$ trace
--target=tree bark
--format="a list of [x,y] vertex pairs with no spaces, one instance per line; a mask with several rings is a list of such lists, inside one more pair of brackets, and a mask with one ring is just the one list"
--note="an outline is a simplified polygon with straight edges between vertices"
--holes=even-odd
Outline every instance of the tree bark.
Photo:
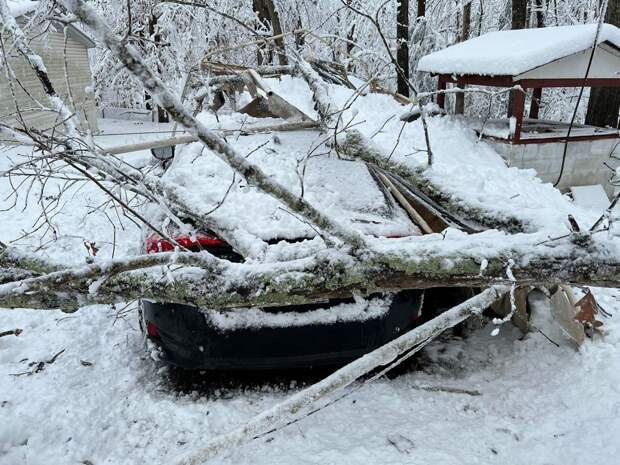
[[[271,25],[269,12],[263,0],[253,0],[253,10],[258,17],[259,24],[272,29]],[[257,54],[257,62],[258,66],[265,65],[271,65],[273,52],[270,44],[263,43],[258,45]]]
[[274,36],[279,36],[275,40],[279,62],[280,65],[287,65],[288,63],[284,42],[284,40],[282,36],[283,32],[279,15],[277,9],[274,4],[273,0],[262,0],[264,1],[269,12]]
[[535,0],[536,10],[536,26],[537,28],[541,28],[545,27],[545,18],[544,11],[546,7],[547,3],[547,0]]
[[403,73],[397,73],[397,93],[409,97],[409,89],[408,80],[410,75],[409,70],[409,50],[408,46],[409,38],[409,0],[400,0],[397,4],[397,25],[396,30],[397,52],[397,62]]
[[[169,122],[168,115],[163,108],[153,103],[152,96],[147,92],[145,92],[146,109],[153,111],[153,119],[159,123],[165,123]],[[158,16],[154,14],[150,14],[148,22],[148,32],[149,36],[148,39],[153,41],[158,50],[161,43],[161,35],[157,32]],[[157,70],[161,75],[161,69],[158,63]]]
[[418,0],[417,7],[417,18],[420,18],[425,16],[426,6],[426,0]]
[[[460,37],[460,41],[464,41],[468,40],[470,32],[471,16],[471,2],[469,2],[464,5],[463,10],[463,17],[462,32]],[[465,108],[465,94],[461,92],[455,95],[455,114],[464,114]],[[464,85],[460,85],[457,87],[464,89],[465,87]]]
[[[491,246],[483,235],[471,236],[466,246],[475,251],[459,250],[464,241],[444,239],[428,242],[408,242],[401,247],[394,246],[391,239],[385,239],[377,249],[371,249],[363,259],[329,249],[313,256],[287,262],[256,264],[237,264],[218,259],[205,253],[175,252],[145,255],[61,270],[0,285],[0,306],[10,308],[61,309],[65,311],[74,311],[86,305],[115,303],[141,299],[190,305],[199,308],[228,308],[296,305],[355,295],[368,296],[375,293],[439,287],[484,287],[489,285],[514,283],[507,276],[508,266],[518,285],[550,286],[563,283],[616,288],[620,282],[620,262],[606,257],[608,243],[602,243],[585,249],[566,238],[543,246],[537,243],[541,236],[533,235],[529,244],[521,236],[519,249],[504,248],[482,260],[476,253]],[[522,250],[539,250],[527,263],[521,263]],[[0,274],[10,275],[15,268],[0,269]],[[28,264],[21,261],[22,272]]]
[[[585,122],[587,124],[602,127],[608,126],[620,128],[620,124],[618,117],[620,106],[620,88],[592,88],[590,94]],[[605,22],[620,27],[620,0],[609,0],[605,17]]]
[[[271,26],[273,36],[280,36],[274,40],[276,45],[278,59],[280,65],[287,65],[288,61],[285,49],[284,40],[282,36],[283,32],[278,12],[274,4],[273,0],[253,0],[253,5],[255,10],[258,14],[261,21],[262,22]],[[262,57],[259,50],[259,65],[263,64],[262,61]]]

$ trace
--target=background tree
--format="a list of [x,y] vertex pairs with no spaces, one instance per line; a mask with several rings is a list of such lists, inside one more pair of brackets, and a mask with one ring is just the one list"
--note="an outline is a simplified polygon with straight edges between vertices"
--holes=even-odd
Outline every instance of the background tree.
[[[618,117],[620,106],[620,88],[594,88],[591,90],[586,117],[586,124],[605,127],[603,126],[619,127],[618,121]],[[620,26],[620,0],[609,0],[605,17],[605,22],[618,26]]]
[[405,96],[409,96],[409,91],[408,80],[410,75],[409,72],[409,50],[408,46],[409,38],[409,0],[399,0],[397,4],[397,61],[399,66],[402,70],[402,75],[400,72],[397,77],[397,92]]
[[[462,31],[460,37],[460,41],[468,40],[470,32],[471,16],[471,1],[467,1],[463,6]],[[455,99],[455,114],[463,114],[465,109],[465,97],[464,93],[457,93]],[[458,86],[461,88],[464,88],[463,84]]]

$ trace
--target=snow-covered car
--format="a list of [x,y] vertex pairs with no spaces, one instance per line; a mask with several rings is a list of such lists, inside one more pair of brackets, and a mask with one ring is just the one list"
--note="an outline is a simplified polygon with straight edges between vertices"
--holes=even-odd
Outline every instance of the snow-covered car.
[[[146,301],[141,302],[142,326],[149,338],[159,346],[163,359],[170,364],[189,369],[261,369],[329,365],[347,362],[389,341],[412,328],[420,316],[424,291],[412,290],[397,293],[328,300],[313,304],[241,309],[200,309],[184,305]],[[276,139],[268,134],[256,134],[237,138],[234,148],[246,152],[263,171],[337,221],[368,237],[385,237],[395,238],[422,234],[374,172],[364,162],[344,160],[329,152],[308,155],[317,134],[309,131],[280,133]],[[199,144],[193,144],[180,151],[162,176],[162,181],[174,183],[182,197],[189,199],[216,222],[239,230],[238,238],[252,251],[252,239],[263,248],[261,262],[302,257],[325,246],[313,227],[286,210],[277,201],[237,178],[228,166]],[[153,221],[182,246],[193,251],[205,250],[224,260],[240,262],[247,258],[205,227],[190,221],[183,227],[162,220],[165,216],[154,207]],[[174,250],[174,245],[156,234],[147,232],[144,243],[146,253]]]

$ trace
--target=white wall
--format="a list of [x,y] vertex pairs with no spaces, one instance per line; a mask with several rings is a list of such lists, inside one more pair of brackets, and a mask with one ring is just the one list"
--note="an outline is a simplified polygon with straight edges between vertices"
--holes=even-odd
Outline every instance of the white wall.
[[[570,142],[568,145],[564,169],[561,181],[557,188],[564,192],[572,186],[577,186],[601,184],[609,196],[613,196],[614,188],[609,182],[612,172],[606,167],[604,162],[613,168],[620,166],[620,161],[609,157],[612,153],[620,159],[620,139],[600,139],[602,140]],[[546,182],[555,183],[560,173],[563,155],[564,143],[560,142],[539,144],[516,145],[488,140],[502,156],[509,166],[535,169],[539,178]]]

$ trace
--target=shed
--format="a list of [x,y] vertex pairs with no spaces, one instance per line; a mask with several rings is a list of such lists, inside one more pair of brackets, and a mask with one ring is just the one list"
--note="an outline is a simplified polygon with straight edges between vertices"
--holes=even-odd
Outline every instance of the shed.
[[[79,125],[82,130],[88,129],[94,133],[98,131],[96,110],[93,93],[88,90],[92,85],[92,77],[89,60],[88,50],[96,45],[89,36],[72,24],[67,27],[67,39],[65,48],[65,35],[63,25],[53,22],[47,31],[29,32],[30,46],[42,57],[54,87],[62,98],[69,104],[69,89],[79,120]],[[12,97],[9,80],[3,71],[0,75],[0,121],[13,126],[16,122],[16,116],[18,108],[26,125],[42,130],[62,130],[60,119],[55,112],[42,110],[37,102],[46,103],[46,97],[39,81],[24,58],[13,50],[7,58],[16,79],[13,84],[16,99]],[[9,0],[8,4],[12,14],[22,26],[26,24],[36,10],[38,2],[26,0],[14,1]],[[65,55],[68,77],[65,76]]]
[[[447,84],[466,86],[470,85],[508,88],[518,86],[523,90],[511,90],[514,96],[511,117],[481,122],[477,129],[483,137],[492,142],[509,164],[536,169],[542,180],[554,182],[560,177],[559,187],[563,190],[575,185],[606,184],[611,173],[605,164],[618,145],[619,133],[618,128],[605,128],[583,125],[574,125],[570,132],[568,154],[564,157],[564,144],[567,138],[569,123],[538,119],[544,88],[571,87],[620,87],[620,28],[607,24],[602,25],[590,69],[587,70],[597,30],[597,24],[565,26],[492,32],[463,42],[423,57],[419,62],[418,70],[438,76],[438,91],[446,90]],[[525,118],[526,91],[533,89],[529,113]],[[445,105],[445,93],[438,93],[437,102],[442,109]],[[611,186],[607,185],[606,189],[610,194]]]

